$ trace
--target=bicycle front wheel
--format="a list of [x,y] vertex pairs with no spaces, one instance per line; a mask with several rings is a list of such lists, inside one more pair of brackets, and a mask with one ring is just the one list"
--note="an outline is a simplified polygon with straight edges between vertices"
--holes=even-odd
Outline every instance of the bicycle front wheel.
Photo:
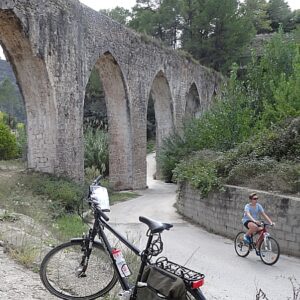
[[45,287],[54,295],[62,299],[70,300],[77,299],[88,300],[95,299],[105,294],[113,288],[117,280],[116,274],[110,259],[101,245],[94,243],[86,271],[82,274],[78,271],[82,266],[82,260],[84,256],[82,249],[83,240],[76,241],[73,241],[62,244],[53,249],[46,255],[41,264],[40,275],[42,281]]
[[206,300],[206,299],[201,290],[199,289],[192,289],[189,287],[187,287],[187,291],[186,298],[188,300],[194,300],[192,299],[201,300]]
[[244,238],[245,232],[240,232],[236,235],[234,243],[235,250],[238,256],[243,257],[245,257],[250,253],[249,246],[248,244],[244,242]]
[[280,250],[278,242],[273,238],[272,237],[268,237],[264,239],[260,245],[259,248],[260,257],[263,262],[268,265],[272,265],[276,263],[278,261],[280,254]]

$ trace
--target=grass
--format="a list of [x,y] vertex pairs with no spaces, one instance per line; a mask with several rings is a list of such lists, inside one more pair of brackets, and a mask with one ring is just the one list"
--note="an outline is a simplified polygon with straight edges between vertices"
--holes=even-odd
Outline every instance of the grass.
[[5,210],[3,213],[0,213],[0,221],[5,222],[14,222],[18,220],[19,218],[18,216]]
[[87,232],[88,228],[87,224],[83,223],[82,219],[77,215],[71,214],[69,215],[65,215],[57,219],[53,226],[56,230],[57,228],[57,234],[59,238],[59,240],[67,240],[74,237],[81,237],[83,233]]
[[12,160],[0,160],[0,170],[9,170],[24,169],[25,165],[23,161],[20,159],[16,159]]
[[8,253],[14,260],[15,260],[26,267],[32,269],[34,269],[36,259],[40,252],[36,247],[24,244],[24,245],[18,247],[8,246],[7,245]]
[[126,191],[128,192],[117,192],[119,193],[111,192],[109,193],[110,203],[112,205],[121,202],[126,201],[130,199],[135,198],[139,196],[140,195],[134,192],[130,192]]
[[155,151],[156,142],[155,139],[149,139],[147,142],[147,154],[151,153]]

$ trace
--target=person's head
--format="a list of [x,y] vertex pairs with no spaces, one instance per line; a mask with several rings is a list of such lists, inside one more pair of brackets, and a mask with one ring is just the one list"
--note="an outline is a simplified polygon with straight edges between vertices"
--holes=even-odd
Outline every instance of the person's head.
[[249,196],[250,201],[253,203],[257,202],[258,198],[257,194],[255,193],[251,193]]

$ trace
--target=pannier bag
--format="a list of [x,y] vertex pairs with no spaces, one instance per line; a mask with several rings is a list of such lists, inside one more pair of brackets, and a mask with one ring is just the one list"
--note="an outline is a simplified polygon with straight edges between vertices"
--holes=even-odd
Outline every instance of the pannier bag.
[[139,287],[137,293],[137,300],[156,300],[160,299],[177,300],[187,300],[186,295],[186,289],[185,284],[183,280],[177,276],[166,271],[156,266],[147,266],[144,271],[142,277],[141,281],[147,283],[147,287]]

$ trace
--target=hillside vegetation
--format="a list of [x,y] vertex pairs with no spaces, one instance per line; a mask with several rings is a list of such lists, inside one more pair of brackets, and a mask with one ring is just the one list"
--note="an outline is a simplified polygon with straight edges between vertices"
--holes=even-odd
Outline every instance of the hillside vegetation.
[[158,159],[165,181],[187,182],[205,194],[214,189],[221,188],[223,184],[227,183],[280,192],[296,194],[300,192],[300,45],[293,41],[285,42],[281,31],[273,37],[264,50],[262,57],[258,58],[253,55],[252,60],[247,66],[243,76],[237,77],[238,67],[234,67],[230,78],[224,87],[222,92],[210,111],[186,124],[182,134],[176,134],[165,140]]

